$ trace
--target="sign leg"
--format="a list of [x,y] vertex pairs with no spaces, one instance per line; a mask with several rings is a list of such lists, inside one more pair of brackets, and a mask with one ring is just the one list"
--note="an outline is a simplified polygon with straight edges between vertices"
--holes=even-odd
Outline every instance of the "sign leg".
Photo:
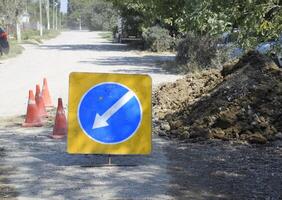
[[108,158],[108,165],[111,166],[112,164],[111,159],[111,155],[109,155]]

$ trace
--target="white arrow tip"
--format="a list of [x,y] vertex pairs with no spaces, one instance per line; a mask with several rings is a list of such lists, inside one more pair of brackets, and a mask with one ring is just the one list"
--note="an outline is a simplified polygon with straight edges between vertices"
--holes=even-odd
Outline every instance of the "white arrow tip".
[[106,120],[101,116],[97,113],[96,115],[92,129],[95,129],[105,127],[109,125],[107,122],[107,120]]

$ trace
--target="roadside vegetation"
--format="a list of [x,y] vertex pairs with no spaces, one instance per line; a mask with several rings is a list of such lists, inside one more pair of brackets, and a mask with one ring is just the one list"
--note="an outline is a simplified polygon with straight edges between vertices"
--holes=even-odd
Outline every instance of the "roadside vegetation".
[[108,40],[109,41],[113,41],[113,36],[112,32],[100,32],[99,35],[100,36],[104,39]]
[[25,30],[27,31],[23,31],[22,36],[22,43],[39,44],[43,42],[43,40],[46,40],[51,39],[57,37],[60,33],[60,31],[58,30],[46,30],[43,32],[43,36],[40,36],[39,31],[37,30]]
[[0,59],[4,59],[8,58],[13,57],[21,53],[24,49],[20,44],[39,44],[43,42],[43,40],[50,39],[58,36],[65,23],[65,15],[60,12],[60,1],[56,0],[38,0],[14,1],[4,0],[0,2],[0,27],[4,29],[7,32],[10,46],[9,54],[3,55]]
[[87,29],[93,31],[101,31],[99,30],[108,31],[113,31],[112,29],[115,27],[117,18],[118,15],[116,10],[113,7],[112,3],[105,0],[69,0],[68,3],[68,9],[67,24],[69,28],[74,29]]
[[[91,30],[111,30],[116,41],[120,41],[124,38],[132,44],[136,41],[132,39],[141,38],[142,44],[138,41],[136,44],[144,49],[155,52],[170,51],[176,51],[177,58],[173,65],[183,68],[187,72],[194,68],[205,69],[211,67],[221,67],[225,63],[241,56],[251,50],[254,50],[260,43],[271,41],[277,41],[282,32],[282,4],[281,0],[249,0],[245,1],[233,0],[222,1],[214,0],[209,1],[201,0],[138,0],[134,1],[126,0],[122,1],[116,0],[97,0],[93,1],[85,0],[81,1],[75,0],[70,0],[69,5],[68,24],[78,27],[80,22],[81,25]],[[280,48],[274,45],[269,52],[269,55]]]
[[3,54],[0,58],[0,60],[2,60],[10,58],[15,57],[20,54],[24,51],[24,48],[15,40],[9,40],[10,49],[8,54]]
[[3,54],[0,58],[0,60],[4,60],[10,58],[15,57],[20,54],[24,51],[24,47],[20,44],[32,44],[36,45],[40,44],[45,40],[51,39],[57,37],[60,33],[60,31],[53,30],[49,31],[46,31],[42,37],[39,36],[38,31],[32,30],[28,31],[24,31],[23,33],[22,40],[20,43],[15,39],[9,39],[9,41],[10,49],[8,54]]
[[[258,44],[271,40],[278,40],[282,30],[282,2],[278,0],[246,1],[220,1],[216,0],[208,1],[182,0],[148,1],[138,0],[133,2],[128,0],[124,1],[113,0],[109,0],[117,10],[123,22],[123,29],[120,33],[124,38],[133,35],[143,38],[144,44],[144,48],[154,51],[159,51],[176,50],[177,54],[175,66],[181,66],[186,71],[190,71],[195,68],[204,69],[212,67],[221,67],[225,63],[241,56],[245,52],[255,49]],[[242,52],[236,51],[240,48]]]

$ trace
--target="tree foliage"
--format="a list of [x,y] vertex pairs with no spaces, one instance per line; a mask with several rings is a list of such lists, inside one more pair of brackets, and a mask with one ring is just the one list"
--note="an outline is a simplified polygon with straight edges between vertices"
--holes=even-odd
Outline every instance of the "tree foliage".
[[146,49],[150,49],[151,51],[156,52],[166,51],[170,49],[171,49],[172,42],[172,38],[169,34],[167,29],[162,28],[158,26],[154,26],[145,30],[142,35],[144,39],[145,43],[145,47]]
[[3,21],[2,23],[7,24],[9,23],[12,24],[17,20],[18,16],[20,16],[24,8],[24,2],[21,0],[0,0],[0,16]]
[[[0,16],[2,25],[7,25],[5,24],[14,25],[16,22],[26,10],[29,15],[31,24],[36,24],[39,20],[39,0],[0,0]],[[49,5],[50,17],[52,17],[51,15],[53,14],[52,11],[54,1],[58,6],[59,9],[60,5],[60,0],[41,0],[42,2],[42,8],[46,7],[48,4],[47,5],[47,1],[49,1]],[[47,23],[47,19],[45,16],[47,15],[46,10],[47,9],[42,9],[43,20],[43,24],[46,25]]]
[[82,25],[87,27],[91,30],[111,30],[111,29],[115,24],[117,17],[111,3],[106,1],[100,0],[69,0],[68,7],[68,22],[69,26],[74,27],[78,27],[78,26],[81,21]]
[[234,29],[238,29],[238,43],[247,48],[253,48],[257,43],[278,37],[278,36],[282,31],[282,0],[227,0],[223,1],[217,0],[210,0],[206,1],[193,2],[194,7],[192,12],[191,7],[185,6],[188,10],[184,21],[187,22],[187,26],[190,26],[189,31],[195,31],[201,34],[209,34],[216,35],[228,31],[232,32]]
[[134,12],[138,13],[139,18],[139,27],[146,28],[158,24],[169,30],[171,35],[183,35],[188,32],[193,32],[198,35],[219,35],[225,32],[232,32],[236,29],[238,32],[237,42],[245,48],[252,48],[259,43],[267,40],[277,38],[282,31],[282,0],[204,0],[125,0],[121,1],[117,0],[106,0],[112,3],[119,12],[122,17],[126,18]]
[[176,34],[180,29],[180,21],[182,20],[183,10],[183,5],[186,0],[134,0],[136,1],[128,0],[123,1],[115,0],[107,0],[112,2],[114,6],[119,12],[120,16],[127,20],[130,16],[132,19],[132,13],[139,17],[137,23],[139,23],[139,29],[144,29],[156,25],[160,25],[169,30],[171,35]]

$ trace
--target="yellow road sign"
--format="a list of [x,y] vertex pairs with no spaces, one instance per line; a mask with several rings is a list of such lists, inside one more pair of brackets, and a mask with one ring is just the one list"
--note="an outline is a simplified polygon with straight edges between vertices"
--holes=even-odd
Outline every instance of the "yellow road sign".
[[84,73],[74,72],[70,74],[69,87],[68,129],[68,133],[67,152],[73,154],[114,154],[118,155],[131,154],[150,154],[152,149],[151,134],[152,130],[151,113],[151,102],[152,82],[151,78],[147,75],[112,74],[100,73]]

